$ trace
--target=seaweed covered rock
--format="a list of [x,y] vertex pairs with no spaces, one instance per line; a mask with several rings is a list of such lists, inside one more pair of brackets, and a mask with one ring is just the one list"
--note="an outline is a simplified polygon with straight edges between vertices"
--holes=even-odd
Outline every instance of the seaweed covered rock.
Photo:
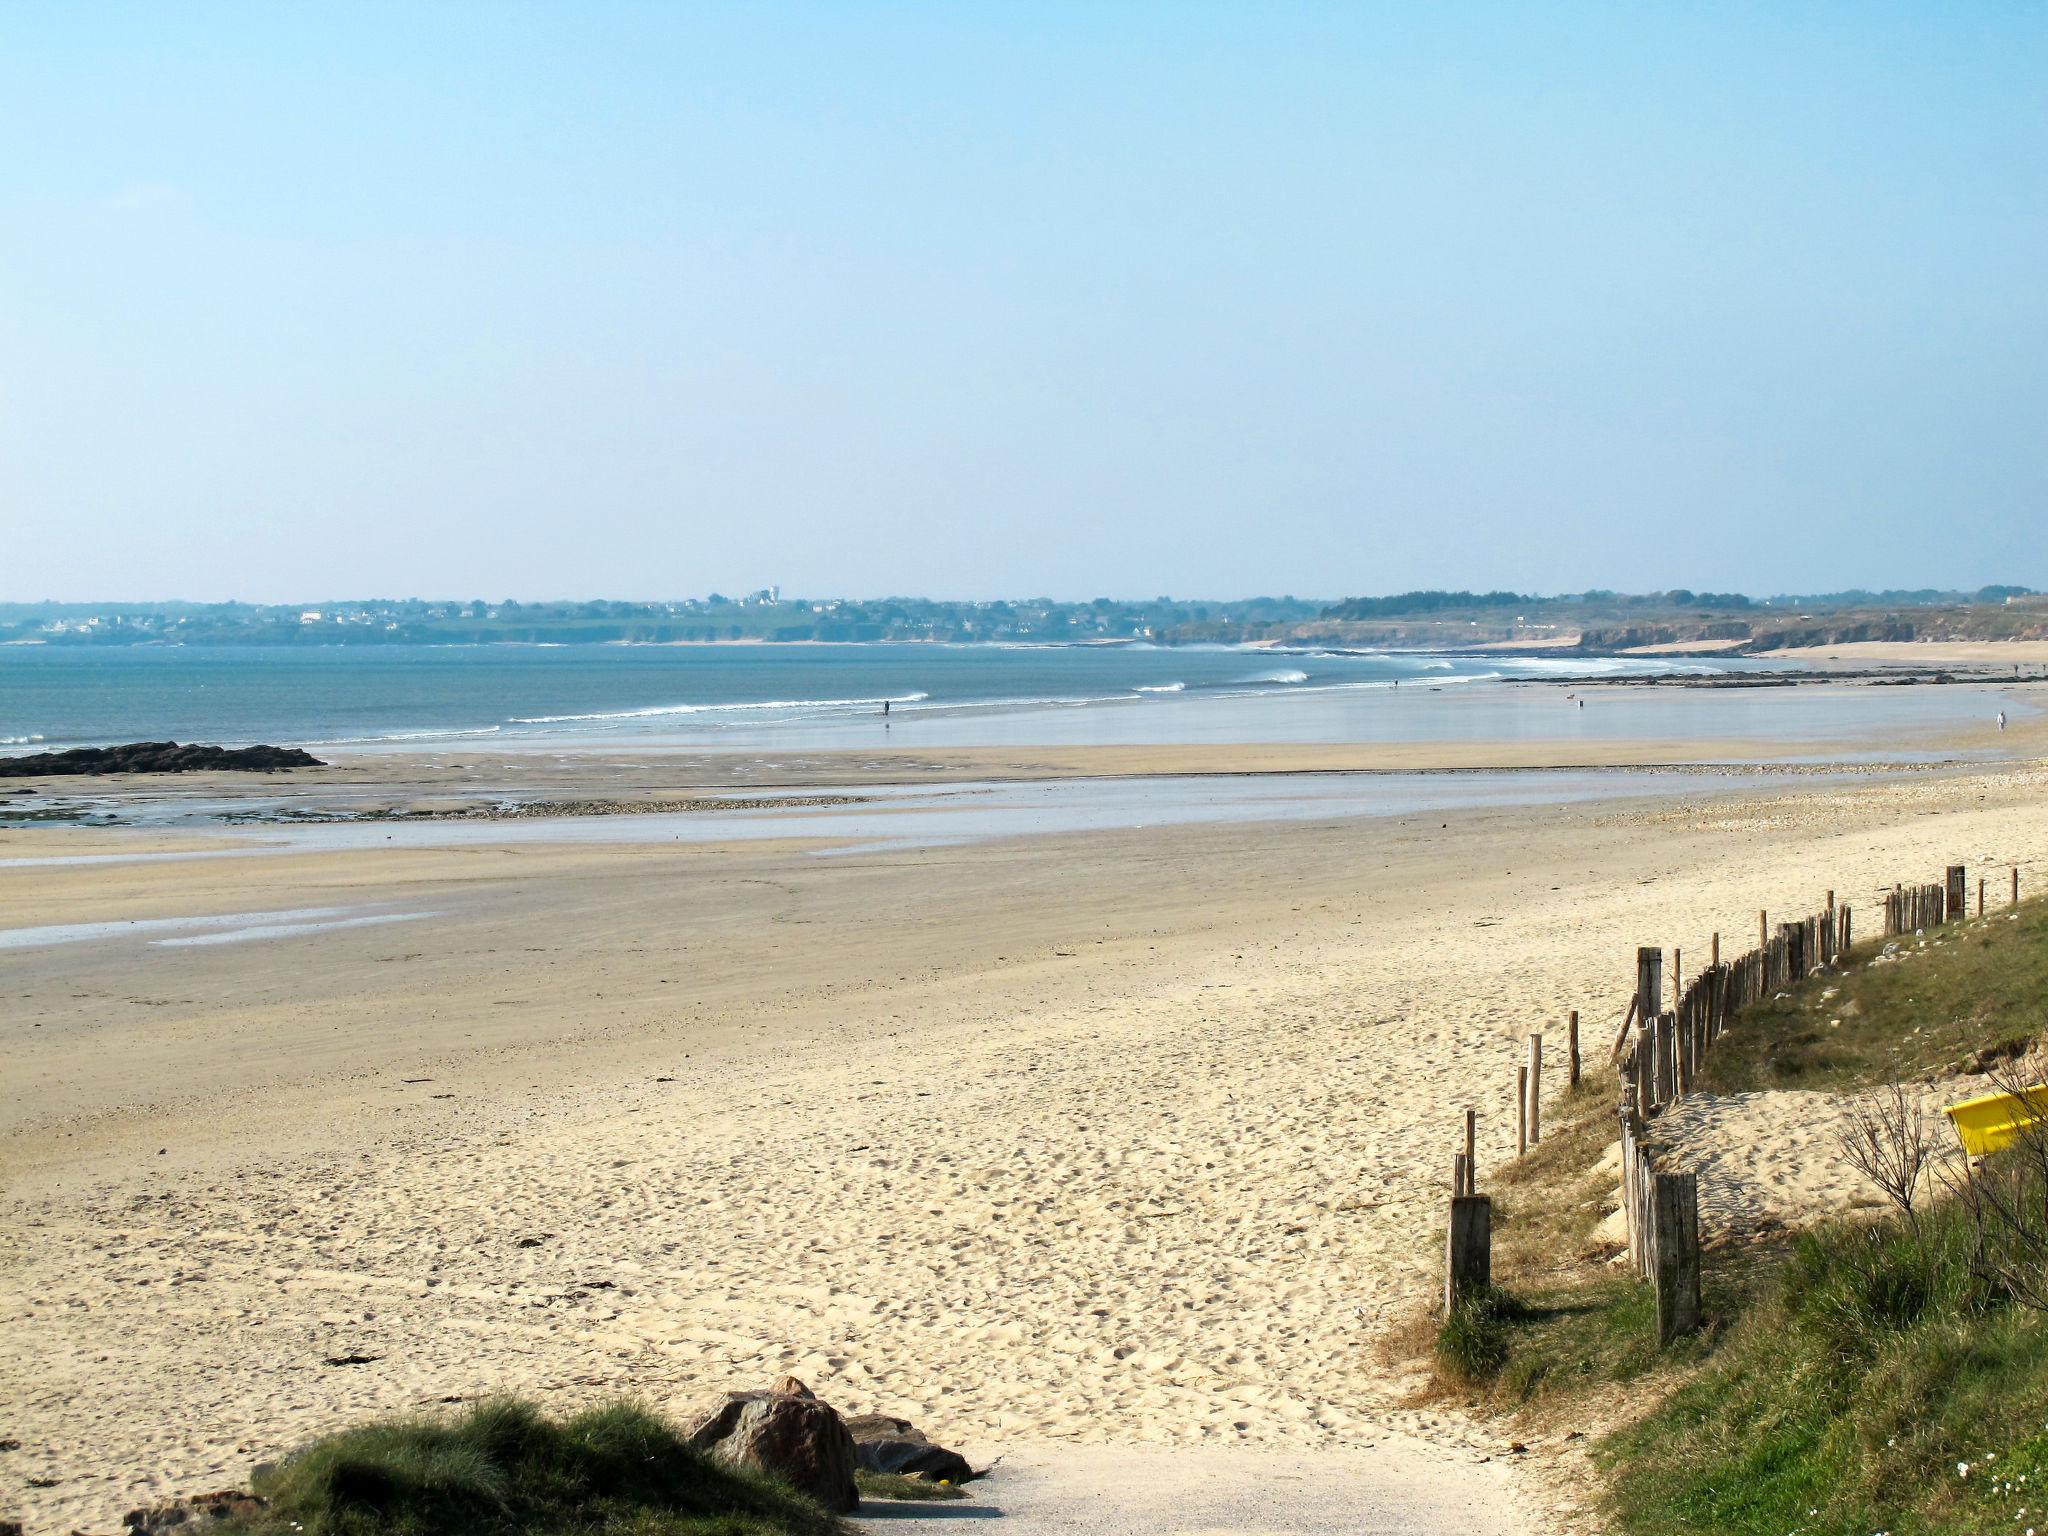
[[132,743],[109,747],[84,748],[16,756],[0,756],[0,777],[25,777],[125,773],[176,773],[200,771],[272,771],[325,765],[303,749],[264,745],[236,748],[165,741]]

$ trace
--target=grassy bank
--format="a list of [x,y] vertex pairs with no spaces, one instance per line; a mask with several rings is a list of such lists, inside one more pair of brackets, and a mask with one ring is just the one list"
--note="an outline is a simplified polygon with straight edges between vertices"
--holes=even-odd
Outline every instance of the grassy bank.
[[484,1403],[457,1419],[382,1422],[346,1431],[310,1445],[258,1480],[255,1490],[269,1506],[242,1529],[256,1536],[838,1536],[846,1527],[817,1506],[771,1480],[741,1474],[687,1447],[668,1423],[631,1405],[613,1405],[556,1422],[520,1401]]
[[[1615,1179],[1601,1158],[1612,1141],[1613,1081],[1603,1073],[1598,1088],[1565,1099],[1546,1143],[1500,1180],[1496,1277],[1509,1288],[1445,1330],[1438,1368],[1448,1387],[1541,1430],[1586,1422],[1621,1423],[1598,1443],[1612,1528],[1627,1533],[1955,1533],[2048,1526],[2048,1318],[2037,1308],[2048,1288],[2048,1257],[1954,1196],[1921,1202],[1913,1216],[1830,1220],[1799,1236],[1710,1250],[1705,1271],[1706,1329],[1667,1352],[1653,1348],[1651,1291],[1615,1270],[1596,1229]],[[1904,941],[1887,957],[1877,944],[1860,947],[1847,974],[1808,982],[1747,1012],[1715,1049],[1704,1091],[1853,1090],[2007,1061],[2048,1024],[2048,907],[2038,902]],[[2048,1221],[2048,1163],[2012,1155],[1988,1170],[2038,1228]]]

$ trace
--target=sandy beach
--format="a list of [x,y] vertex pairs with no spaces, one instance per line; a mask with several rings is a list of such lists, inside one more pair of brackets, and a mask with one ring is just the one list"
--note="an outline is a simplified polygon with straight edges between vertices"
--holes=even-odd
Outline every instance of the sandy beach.
[[[1630,987],[1633,946],[1753,932],[1757,908],[1803,909],[1828,887],[1852,901],[1957,860],[2048,876],[2048,770],[2028,761],[1845,783],[1767,776],[1732,794],[1391,817],[1150,827],[817,858],[815,838],[726,844],[511,843],[211,856],[229,837],[39,828],[0,836],[0,906],[11,927],[177,921],[4,953],[11,1072],[0,1127],[10,1245],[0,1277],[0,1433],[22,1442],[0,1465],[6,1504],[40,1528],[106,1529],[150,1493],[231,1483],[308,1435],[358,1418],[515,1390],[559,1405],[628,1394],[665,1408],[793,1370],[842,1408],[900,1413],[986,1456],[1068,1442],[1300,1456],[1395,1444],[1482,1490],[1467,1529],[1546,1529],[1496,1433],[1415,1401],[1378,1346],[1428,1291],[1444,1170],[1464,1105],[1479,1107],[1482,1165],[1511,1152],[1510,1091],[1522,1036],[1580,1008],[1596,1062]],[[465,759],[462,769],[385,765],[378,786],[454,772],[601,783],[612,770]],[[49,866],[52,852],[141,852],[161,845],[188,858]]]

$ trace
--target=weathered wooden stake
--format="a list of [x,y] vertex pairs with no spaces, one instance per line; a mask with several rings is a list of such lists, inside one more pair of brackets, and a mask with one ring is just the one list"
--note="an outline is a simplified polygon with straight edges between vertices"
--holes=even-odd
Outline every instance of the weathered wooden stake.
[[1518,1156],[1526,1155],[1529,1144],[1528,1108],[1528,1067],[1524,1065],[1518,1069],[1516,1097],[1517,1109],[1517,1120]]
[[1471,1183],[1466,1193],[1476,1193],[1476,1109],[1468,1108],[1465,1112],[1465,1155]]
[[1769,943],[1768,918],[1767,910],[1759,910],[1759,948],[1766,948]]
[[1677,1007],[1682,993],[1682,950],[1674,945],[1672,952],[1672,999],[1674,1011]]
[[1986,908],[1986,879],[1980,875],[1978,886],[1977,914],[1981,919],[1984,915]]
[[1636,994],[1636,1018],[1640,1024],[1646,1024],[1662,1010],[1662,976],[1663,954],[1660,947],[1638,947],[1638,974]]
[[2018,866],[2013,866],[2011,870],[2011,903],[2016,906],[2019,901],[2020,880]]
[[1946,868],[1946,886],[1943,919],[1948,922],[1967,916],[1967,889],[1966,866],[1956,865]]
[[1528,1036],[1528,1059],[1526,1068],[1528,1141],[1531,1146],[1541,1141],[1541,1107],[1542,1034],[1535,1033]]
[[1631,1025],[1637,1021],[1639,1012],[1639,998],[1632,996],[1613,1044],[1611,1052],[1611,1060],[1618,1064],[1622,1058],[1623,1050]]
[[1570,1010],[1568,1022],[1568,1088],[1578,1086],[1581,1074],[1581,1058],[1579,1032],[1579,1010]]
[[1453,1185],[1452,1194],[1454,1198],[1465,1196],[1471,1193],[1470,1166],[1464,1153],[1453,1153],[1452,1176]]
[[1490,1284],[1490,1196],[1466,1195],[1451,1200],[1447,1238],[1445,1290],[1445,1310],[1447,1316],[1465,1296]]
[[1667,1346],[1676,1338],[1697,1331],[1701,1323],[1700,1268],[1696,1173],[1653,1173],[1651,1195],[1652,1250],[1655,1256],[1656,1313],[1659,1347]]
[[1720,936],[1717,930],[1712,936],[1711,953],[1711,963],[1713,967],[1718,968],[1720,964]]

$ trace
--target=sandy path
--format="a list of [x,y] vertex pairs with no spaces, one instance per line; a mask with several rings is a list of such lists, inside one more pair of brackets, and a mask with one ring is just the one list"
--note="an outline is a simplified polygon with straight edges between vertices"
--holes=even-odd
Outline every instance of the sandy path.
[[[336,889],[445,907],[436,926],[177,952],[105,947],[9,956],[8,1225],[23,1236],[0,1268],[0,1431],[23,1441],[0,1467],[7,1502],[39,1527],[106,1526],[147,1491],[229,1480],[306,1434],[357,1416],[515,1388],[558,1404],[628,1392],[661,1405],[792,1369],[843,1407],[900,1412],[958,1440],[1173,1443],[1312,1454],[1411,1433],[1464,1460],[1500,1449],[1491,1435],[1402,1405],[1373,1348],[1381,1325],[1427,1289],[1444,1166],[1461,1106],[1480,1105],[1483,1163],[1502,1155],[1518,1038],[1581,1007],[1593,1042],[1627,989],[1633,945],[1746,932],[1759,905],[1794,910],[1832,886],[1851,899],[1944,863],[2048,862],[2043,773],[2012,770],[1825,792],[1774,789],[1709,805],[1498,812],[1436,822],[1189,828],[832,861],[778,848],[725,854],[576,849],[527,863],[485,854],[161,864],[121,875],[128,901],[255,904],[237,871],[278,904],[316,906]],[[67,912],[87,909],[90,871],[40,883]]]
[[1469,1459],[1452,1464],[1434,1447],[1391,1436],[1368,1446],[1304,1454],[1236,1449],[1026,1444],[1010,1448],[996,1478],[972,1486],[973,1498],[956,1503],[875,1505],[856,1523],[871,1536],[928,1532],[933,1536],[967,1536],[995,1517],[1007,1536],[1290,1536],[1340,1532],[1371,1536],[1503,1536],[1522,1530],[1506,1464]]

